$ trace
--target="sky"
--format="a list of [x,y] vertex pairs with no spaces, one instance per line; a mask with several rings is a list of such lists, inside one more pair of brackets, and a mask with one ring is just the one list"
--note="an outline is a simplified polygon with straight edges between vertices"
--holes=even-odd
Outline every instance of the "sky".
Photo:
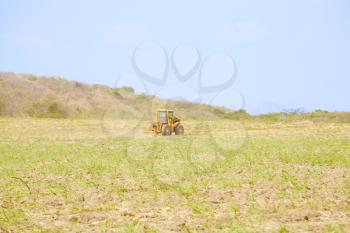
[[131,86],[138,92],[167,98],[182,99],[223,106],[235,109],[244,109],[253,114],[302,108],[307,111],[322,109],[330,111],[350,111],[350,0],[266,0],[187,1],[183,0],[173,1],[67,1],[49,1],[0,0],[0,71],[50,76],[57,76],[86,83],[96,83],[108,85],[112,87]]

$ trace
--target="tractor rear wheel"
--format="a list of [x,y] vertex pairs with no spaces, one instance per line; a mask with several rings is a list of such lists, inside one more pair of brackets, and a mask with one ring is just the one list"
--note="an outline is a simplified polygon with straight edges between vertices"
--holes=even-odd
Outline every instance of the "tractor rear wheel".
[[184,127],[181,125],[177,125],[179,126],[176,126],[175,130],[175,134],[178,135],[183,135],[184,133]]
[[167,136],[171,135],[171,130],[169,126],[170,125],[164,124],[162,127],[162,134],[163,136]]

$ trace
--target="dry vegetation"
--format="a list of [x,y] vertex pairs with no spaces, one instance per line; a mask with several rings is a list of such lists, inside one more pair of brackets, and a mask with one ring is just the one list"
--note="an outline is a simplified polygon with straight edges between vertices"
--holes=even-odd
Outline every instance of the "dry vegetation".
[[174,101],[161,99],[143,94],[135,94],[134,89],[129,87],[113,88],[101,85],[88,85],[74,81],[70,81],[57,77],[39,77],[31,75],[24,75],[12,73],[0,73],[0,115],[5,116],[25,116],[45,118],[99,118],[104,111],[113,111],[114,117],[131,119],[137,117],[141,114],[148,113],[149,110],[147,106],[153,105],[153,107],[161,106],[165,106],[176,109],[182,109],[182,117],[189,118],[216,118],[231,115],[233,111],[220,107],[214,107],[203,104],[198,104],[182,101]]
[[350,125],[345,123],[314,123],[310,121],[295,121],[274,123],[255,120],[241,121],[185,121],[186,136],[182,137],[155,137],[143,132],[146,122],[134,120],[45,119],[25,118],[0,118],[0,232],[92,232],[289,232],[350,232]]

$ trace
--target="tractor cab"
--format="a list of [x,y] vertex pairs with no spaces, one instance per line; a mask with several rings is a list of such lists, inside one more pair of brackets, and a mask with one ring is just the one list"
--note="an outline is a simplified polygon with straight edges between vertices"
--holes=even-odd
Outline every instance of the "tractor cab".
[[168,123],[168,119],[169,119],[168,115],[169,115],[167,111],[166,110],[162,111],[163,110],[158,110],[157,113],[157,121],[163,123]]

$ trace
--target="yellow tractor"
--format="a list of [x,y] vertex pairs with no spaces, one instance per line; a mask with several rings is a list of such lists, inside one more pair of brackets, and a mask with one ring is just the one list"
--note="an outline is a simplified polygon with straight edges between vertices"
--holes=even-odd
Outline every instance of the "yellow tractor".
[[168,136],[175,132],[175,135],[183,135],[184,133],[184,128],[181,124],[181,120],[178,118],[174,116],[174,112],[173,110],[163,109],[158,109],[156,112],[156,122],[153,122],[151,128],[152,126],[152,131],[156,134],[161,134],[164,136]]

